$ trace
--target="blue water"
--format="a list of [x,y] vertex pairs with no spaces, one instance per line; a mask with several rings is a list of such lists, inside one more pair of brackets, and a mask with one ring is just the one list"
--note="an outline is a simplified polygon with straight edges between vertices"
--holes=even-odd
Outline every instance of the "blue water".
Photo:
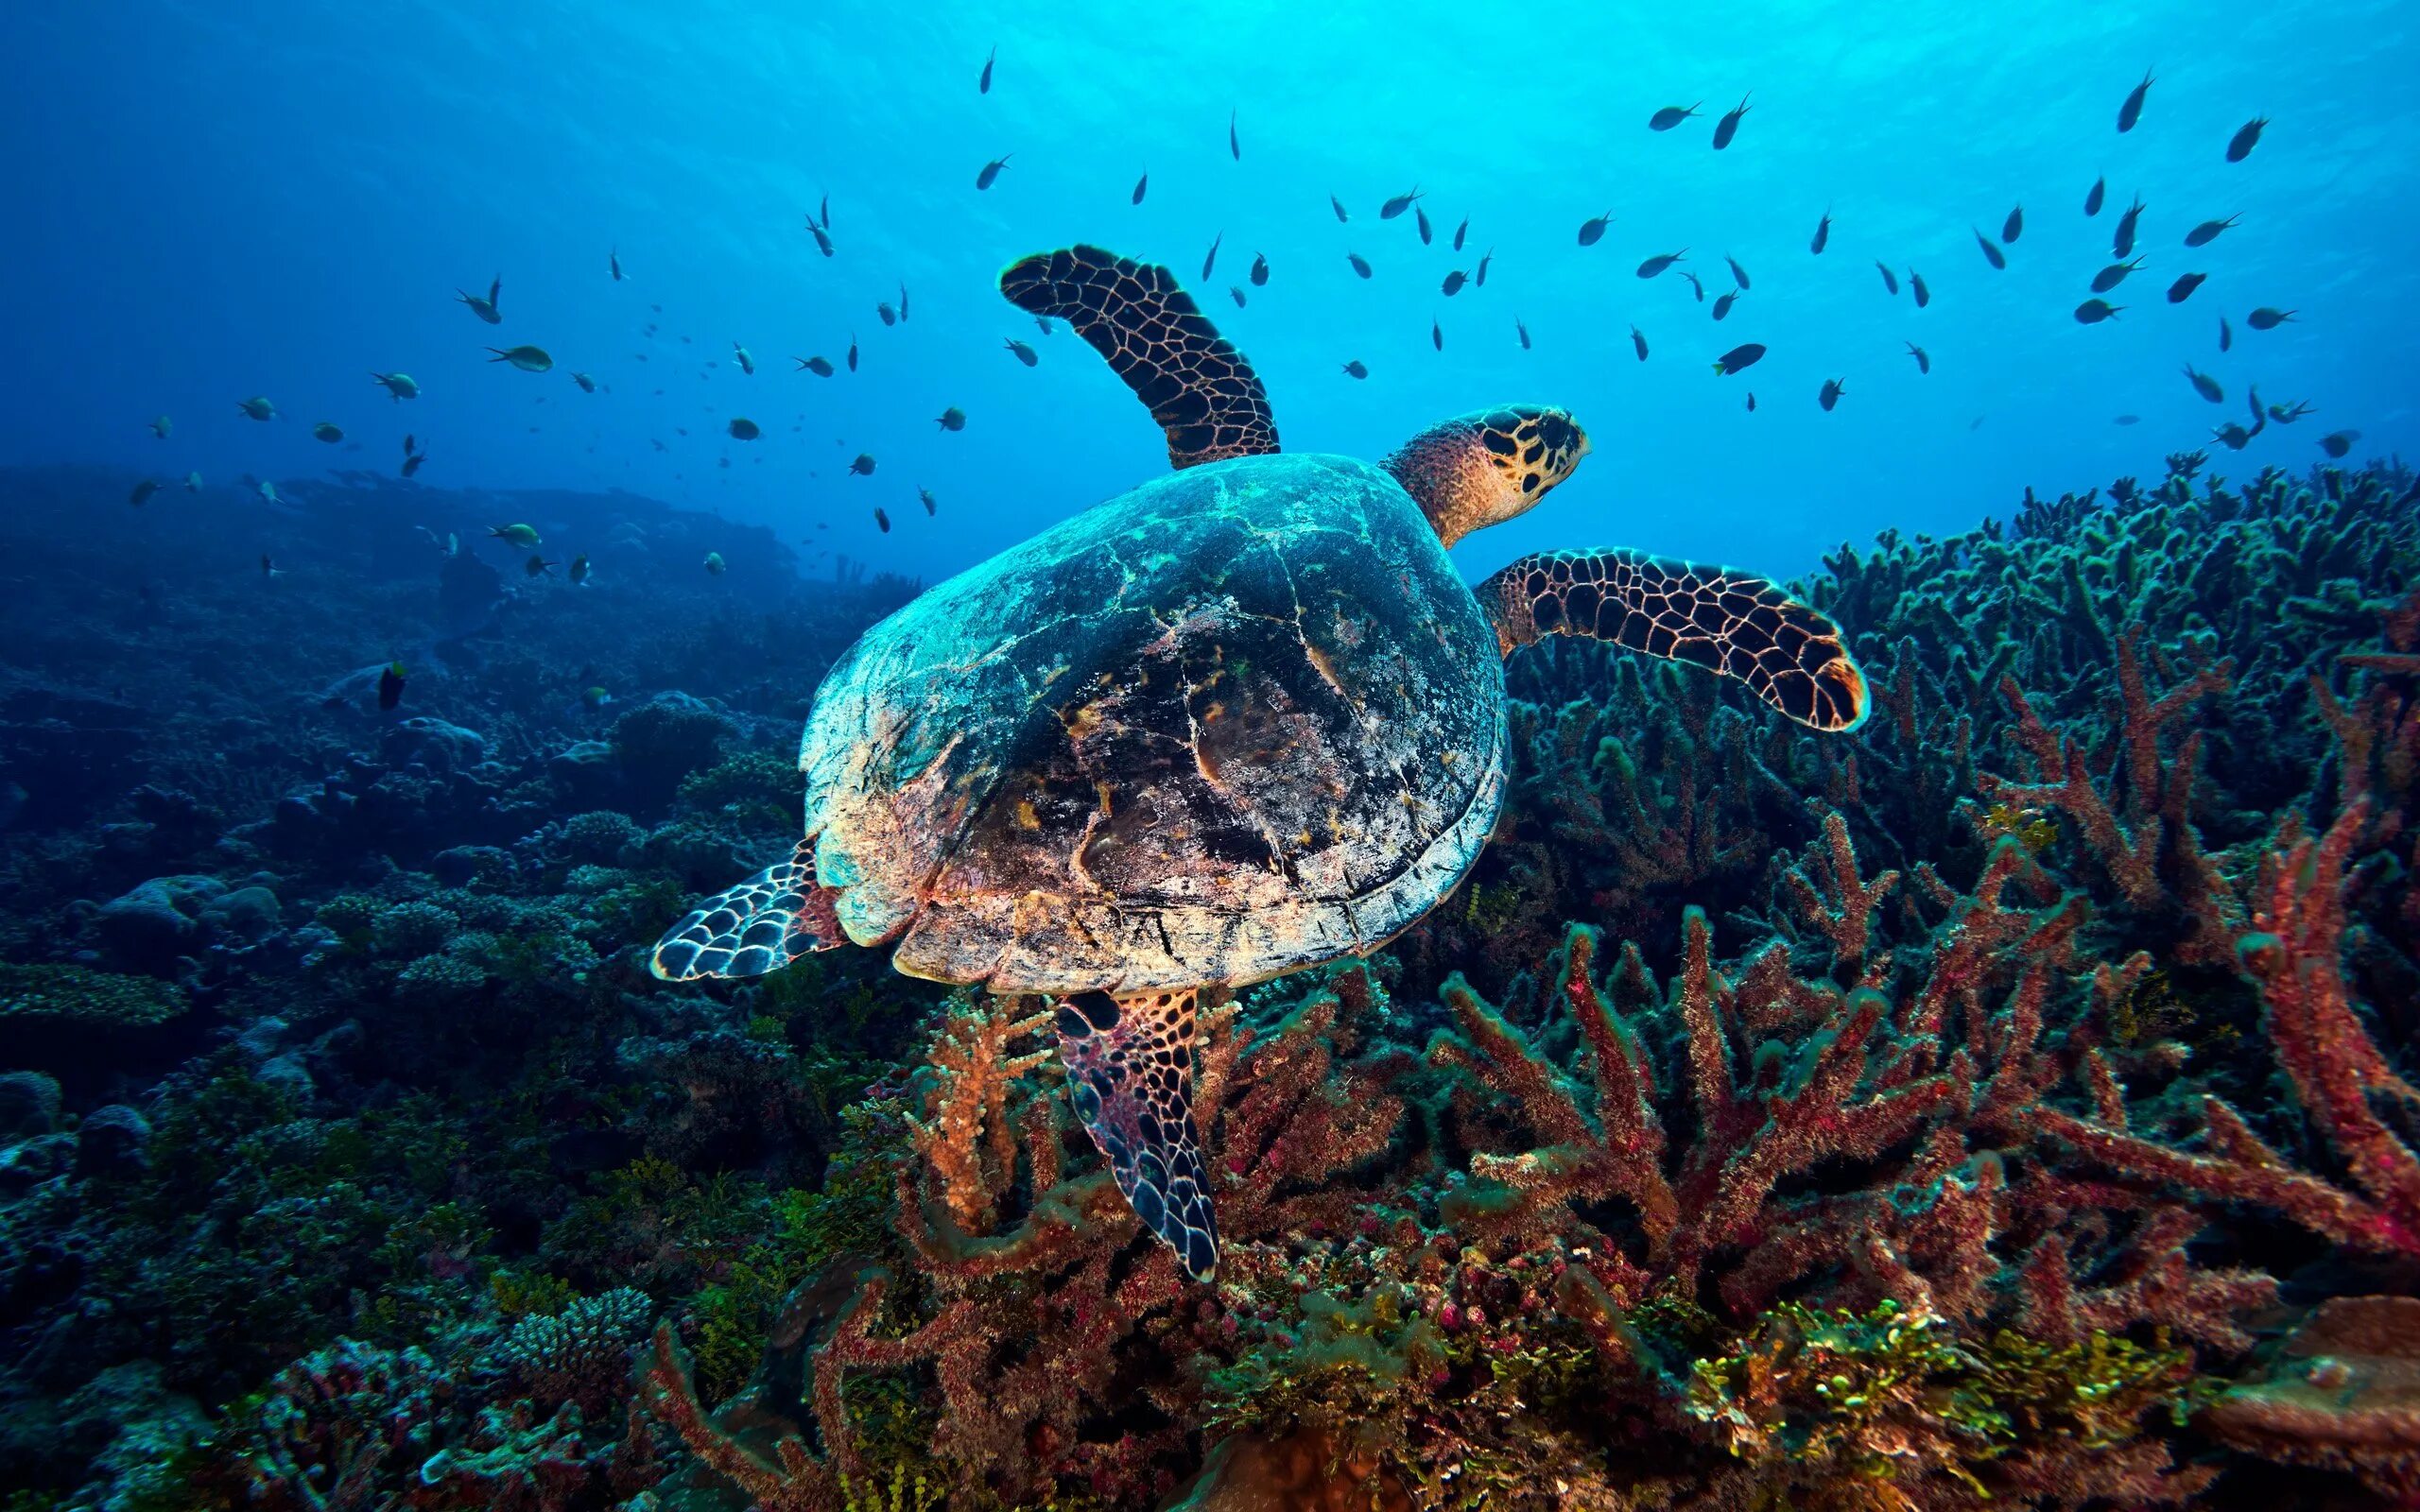
[[[0,280],[10,292],[0,463],[98,460],[175,477],[306,479],[329,466],[393,469],[406,430],[423,438],[429,485],[624,488],[751,520],[926,577],[950,572],[1167,466],[1156,428],[1090,351],[1006,306],[992,281],[1015,255],[1084,238],[1173,266],[1266,378],[1287,447],[1376,455],[1434,418],[1508,397],[1565,403],[1594,432],[1597,453],[1542,508],[1458,548],[1473,573],[1541,545],[1621,542],[1789,571],[1876,528],[1953,529],[2016,499],[2142,472],[2247,413],[2242,388],[2318,406],[2213,469],[2313,462],[2325,431],[2360,429],[2356,456],[2412,447],[2420,125],[2411,7],[2381,3],[1961,6],[1478,7],[1021,8],[626,4],[129,4],[0,9],[0,146],[10,168]],[[2137,192],[2146,258],[2114,323],[2083,328],[2069,316]],[[1685,248],[1711,300],[1737,256],[1754,286],[1720,326],[1678,277],[1634,278],[1641,258]],[[1973,242],[2021,201],[2026,230],[1995,273]],[[486,362],[486,345],[542,344],[559,366],[542,377]],[[1931,308],[1884,294],[1875,259],[1927,277]],[[505,324],[485,326],[453,300],[500,274]],[[854,333],[863,370],[825,380],[792,371],[792,355],[840,358]],[[2118,103],[2148,66],[2159,75],[2138,129],[2116,133]],[[1438,242],[1376,209],[1417,183]],[[1749,373],[1717,380],[1710,359],[1747,339],[1772,349]],[[2247,163],[2222,161],[2228,136],[2255,113],[2273,122]],[[1442,298],[1440,279],[1494,249],[1488,285]],[[818,256],[802,215],[828,194],[838,257]],[[1713,119],[1747,94],[1753,106],[1728,151],[1709,149]],[[2179,246],[2194,222],[2238,213],[2242,224],[2198,252]],[[1655,107],[1704,100],[1703,115],[1665,135],[1645,129]],[[1259,251],[1273,273],[1241,311],[1227,297]],[[2223,406],[2197,399],[2179,371],[2189,361],[2227,386]],[[392,404],[370,371],[408,370],[424,397]],[[2299,310],[2295,323],[2257,334],[2241,318],[2262,303]],[[873,309],[906,283],[911,319],[887,330]],[[2188,267],[2212,276],[2182,308],[2161,295]],[[287,417],[265,426],[235,409],[261,393]],[[341,425],[359,454],[312,440],[319,420]],[[1599,246],[1575,245],[1582,220],[1615,213]],[[2088,221],[2081,200],[2105,173],[2110,205]],[[764,425],[752,446],[723,435],[734,414]],[[1011,335],[1040,349],[1034,370],[1001,350]],[[1822,258],[1806,243],[1827,206],[1835,225]],[[1817,408],[1824,379],[1847,381],[1838,411]],[[943,436],[931,418],[955,404],[969,426]],[[976,171],[1011,155],[988,193]]]

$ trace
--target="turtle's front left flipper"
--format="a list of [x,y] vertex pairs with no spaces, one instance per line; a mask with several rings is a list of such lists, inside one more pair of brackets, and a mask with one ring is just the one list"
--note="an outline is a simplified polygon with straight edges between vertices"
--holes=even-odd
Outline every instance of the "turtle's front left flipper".
[[1737,571],[1619,549],[1539,554],[1515,561],[1479,586],[1478,594],[1495,625],[1503,654],[1555,633],[1609,642],[1654,656],[1689,662],[1744,682],[1763,700],[1801,724],[1827,731],[1853,730],[1865,720],[1871,701],[1867,681],[1845,648],[1840,626],[1761,577]]
[[1055,1021],[1071,1099],[1081,1122],[1110,1163],[1114,1179],[1146,1225],[1173,1249],[1185,1272],[1198,1282],[1213,1280],[1219,1253],[1215,1219],[1190,1104],[1196,994],[1190,990],[1115,997],[1095,990],[1060,999]]

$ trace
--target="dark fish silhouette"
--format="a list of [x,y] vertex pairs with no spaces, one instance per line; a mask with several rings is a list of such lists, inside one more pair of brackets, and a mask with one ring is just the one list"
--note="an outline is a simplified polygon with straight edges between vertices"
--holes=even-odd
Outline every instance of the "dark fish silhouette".
[[957,406],[948,406],[936,421],[937,425],[944,431],[959,432],[964,429],[966,419],[964,412]]
[[1231,108],[1230,130],[1229,134],[1231,156],[1235,161],[1240,162],[1239,142],[1236,129],[1236,112]]
[[2081,324],[2095,324],[2114,318],[2123,307],[2114,306],[2102,300],[2094,297],[2078,305],[2074,312],[2074,319]]
[[2231,350],[2232,342],[2232,328],[2227,319],[2222,316],[2219,321],[2219,335],[2218,343],[2219,349],[2222,353]]
[[1689,107],[1668,106],[1655,111],[1648,122],[1650,129],[1661,132],[1670,129],[1684,121],[1696,115],[1703,100]]
[[1435,349],[1442,352],[1443,342],[1442,327],[1433,318],[1432,322],[1432,344]]
[[1714,369],[1718,375],[1729,375],[1739,371],[1754,364],[1766,354],[1767,349],[1764,345],[1751,342],[1740,345],[1724,353],[1713,362]]
[[918,490],[919,499],[929,517],[937,515],[937,502],[930,490],[920,487]]
[[382,670],[377,686],[377,705],[381,711],[392,711],[399,706],[405,689],[406,673],[404,663],[398,659]]
[[835,368],[827,359],[820,355],[802,358],[793,357],[798,369],[809,371],[820,377],[828,377],[834,375]]
[[614,282],[623,282],[625,276],[618,259],[618,248],[609,250],[609,269]]
[[1720,321],[1725,318],[1741,291],[1736,289],[1725,293],[1716,299],[1711,314],[1713,320]]
[[2138,269],[2141,259],[2137,257],[2129,261],[2108,265],[2097,273],[2091,282],[2090,288],[2096,294],[2108,292],[2121,283],[2133,271]]
[[2088,192],[2083,202],[2083,214],[2088,217],[2097,216],[2103,205],[2105,198],[2105,176],[2097,179],[2094,184]]
[[1636,276],[1641,279],[1654,278],[1684,258],[1685,252],[1685,249],[1679,252],[1653,256],[1642,262],[1636,268]]
[[1704,302],[1705,297],[1703,286],[1697,275],[1686,269],[1679,271],[1679,276],[1688,283],[1697,302]]
[[1740,119],[1749,112],[1748,97],[1743,95],[1742,102],[1719,120],[1712,136],[1712,147],[1717,150],[1724,149],[1730,145],[1736,135]]
[[2148,90],[2155,80],[2148,70],[2145,77],[2129,94],[2121,105],[2117,120],[2117,130],[2121,133],[2131,131],[2138,122]]
[[1389,198],[1383,202],[1380,214],[1382,219],[1397,218],[1422,196],[1422,192],[1416,185],[1413,190]]
[[1249,274],[1250,282],[1255,286],[1265,286],[1269,278],[1269,266],[1265,254],[1256,253]]
[[1372,277],[1372,270],[1369,263],[1356,252],[1348,251],[1347,256],[1350,265],[1357,275],[1365,280]]
[[2113,423],[2121,426],[2130,426],[2139,423],[2140,417],[2131,414],[2122,414],[2114,418]]
[[2005,270],[2006,261],[2001,249],[1978,229],[1974,229],[1974,235],[1987,262],[1995,270]]
[[2271,404],[2268,408],[2269,418],[2276,423],[2290,424],[2315,411],[2307,402],[2295,401],[2290,405]]
[[1217,256],[1223,238],[1223,231],[1215,235],[1202,266],[1201,278],[1206,281],[1211,277]]
[[876,469],[876,460],[871,453],[860,453],[851,463],[848,470],[852,474],[863,476],[872,474]]
[[2257,143],[2268,121],[2265,117],[2256,117],[2238,129],[2230,141],[2225,152],[2225,161],[2238,163],[2246,158]]
[[988,54],[978,79],[978,94],[988,94],[993,80],[994,64],[996,58],[996,45]]
[[890,523],[885,510],[878,507],[873,511],[875,521],[881,533],[889,533],[890,529]]
[[1022,342],[1011,338],[1004,341],[1005,348],[1012,352],[1021,363],[1030,368],[1038,364],[1038,356],[1031,347]]
[[2013,243],[2019,238],[2023,228],[2023,215],[2021,203],[2012,209],[2005,218],[2000,239],[2004,243]]
[[1416,207],[1414,211],[1418,234],[1423,245],[1431,245],[1433,236],[1432,228],[1424,209]]
[[1344,363],[1342,370],[1349,376],[1357,380],[1367,379],[1368,369],[1363,363],[1357,359]]
[[1745,407],[1747,411],[1751,413],[1754,412],[1757,406],[1754,391],[1747,391]]
[[2145,207],[2137,195],[2121,217],[2113,239],[2113,255],[2121,261],[2131,255],[2140,215]]
[[1921,275],[1911,268],[1907,275],[1915,305],[1920,309],[1928,305],[1929,300],[1928,286]]
[[1349,220],[1348,213],[1336,197],[1331,194],[1331,205],[1337,219],[1341,223]]
[[1247,298],[1242,288],[1236,285],[1231,285],[1230,291],[1232,299],[1238,308],[1246,307]]
[[900,320],[904,323],[909,318],[909,296],[903,280],[899,286],[900,296],[898,311]]
[[1460,269],[1449,271],[1444,277],[1441,286],[1443,295],[1449,298],[1458,293],[1467,281],[1467,275]]
[[1823,215],[1810,240],[1810,254],[1821,255],[1827,245],[1831,223],[1828,209]]
[[1876,259],[1876,265],[1889,295],[1895,296],[1899,291],[1898,280],[1893,270],[1885,264]]
[[1474,276],[1474,283],[1480,287],[1485,285],[1489,265],[1492,259],[1492,247],[1480,259]]
[[2238,216],[2231,215],[2222,219],[2207,220],[2197,225],[2186,234],[2183,244],[2189,248],[2200,248],[2216,239],[2221,232],[2237,224]]
[[2215,404],[2222,403],[2224,398],[2223,389],[2215,379],[2195,369],[2188,363],[2183,371],[2195,391],[2207,402]]
[[1516,333],[1521,348],[1525,351],[1531,350],[1531,339],[1523,322],[1516,317]]
[[876,310],[878,317],[886,327],[896,325],[898,317],[896,309],[887,301],[877,302]]
[[857,371],[858,362],[858,347],[853,334],[846,358],[846,365],[851,371]]
[[978,190],[987,190],[994,181],[1011,154],[986,163],[978,173],[974,186]]
[[1139,177],[1131,196],[1131,204],[1138,205],[1144,201],[1148,188],[1148,169]]
[[1451,249],[1459,253],[1463,249],[1468,224],[1467,216],[1457,227],[1451,241]]
[[2279,324],[2292,320],[2296,312],[2292,310],[2280,311],[2273,307],[2259,307],[2247,316],[2247,324],[2255,330],[2265,331],[2273,329]]
[[1826,380],[1819,392],[1819,403],[1823,410],[1829,412],[1834,409],[1840,397],[1845,393],[1844,379]]
[[1649,359],[1649,344],[1642,332],[1634,324],[1629,328],[1637,359],[1642,362]]
[[1918,364],[1920,374],[1929,374],[1929,359],[1926,350],[1910,341],[1905,344],[1909,353]]
[[1613,215],[1611,211],[1583,222],[1578,232],[1578,245],[1584,247],[1596,245],[1600,239]]
[[2188,272],[2178,277],[2171,284],[2167,292],[2167,301],[2171,303],[2183,303],[2205,280],[2208,275],[2198,272]]
[[2354,430],[2345,430],[2333,433],[2322,438],[2318,444],[2329,458],[2340,459],[2346,455],[2351,448],[2360,438],[2360,433]]
[[1736,259],[1726,254],[1725,260],[1736,284],[1739,290],[1746,291],[1752,287],[1751,281]]

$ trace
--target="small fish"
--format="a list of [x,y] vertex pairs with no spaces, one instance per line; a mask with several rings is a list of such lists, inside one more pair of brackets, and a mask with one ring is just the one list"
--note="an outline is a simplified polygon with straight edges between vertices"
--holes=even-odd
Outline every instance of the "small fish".
[[1256,253],[1249,274],[1251,284],[1255,286],[1266,286],[1270,274],[1269,266],[1265,254]]
[[2178,277],[2171,284],[2167,292],[2168,303],[2182,303],[2206,280],[2207,274],[2196,272],[2188,272]]
[[2223,389],[2215,379],[2195,369],[2188,364],[2184,368],[2184,372],[2195,391],[2207,402],[2215,404],[2223,402]]
[[613,701],[610,692],[601,686],[591,686],[583,690],[581,696],[583,704],[591,710],[600,709],[607,706]]
[[500,277],[493,281],[487,297],[483,299],[458,288],[458,300],[471,309],[473,313],[489,324],[501,324],[501,317],[497,301],[500,294]]
[[1206,281],[1211,277],[1219,250],[1223,239],[1223,231],[1215,235],[1202,266],[1201,278]]
[[1885,285],[1888,294],[1894,296],[1900,291],[1896,274],[1885,264],[1876,259],[1876,266]]
[[2088,217],[2097,216],[2103,205],[2105,198],[2105,176],[2097,179],[2094,184],[2088,192],[2083,202],[2083,214]]
[[1737,286],[1739,291],[1748,291],[1752,286],[1751,281],[1737,259],[1726,254],[1725,261]]
[[1338,198],[1332,193],[1331,198],[1331,207],[1339,222],[1343,223],[1349,220],[1348,213]]
[[377,686],[377,706],[382,711],[392,711],[400,704],[406,679],[406,668],[400,660],[395,660],[382,670]]
[[1467,275],[1460,269],[1448,271],[1442,283],[1441,289],[1443,296],[1451,297],[1457,294],[1468,281]]
[[1442,327],[1435,318],[1432,318],[1432,345],[1438,351],[1442,352],[1443,346]]
[[551,576],[555,563],[544,559],[542,556],[533,554],[525,563],[525,575],[532,578],[542,576]]
[[2346,455],[2351,448],[2360,438],[2360,432],[2354,430],[2345,430],[2333,433],[2322,438],[2318,444],[2327,456],[2333,459],[2340,459]]
[[2074,318],[2080,324],[2094,324],[2112,318],[2124,307],[2112,305],[2103,300],[2093,298],[2082,302],[2075,308]]
[[2132,131],[2138,121],[2148,90],[2155,80],[2152,73],[2147,71],[2143,80],[2133,88],[2121,105],[2117,121],[2117,130],[2121,133]]
[[487,348],[493,354],[491,362],[505,362],[520,370],[536,373],[550,371],[552,365],[552,357],[542,349],[531,345],[524,345],[509,349]]
[[751,441],[761,438],[761,427],[752,420],[742,417],[735,417],[727,424],[728,433],[735,440]]
[[1684,258],[1686,249],[1679,252],[1653,256],[1642,262],[1635,270],[1637,277],[1643,280],[1654,278]]
[[1147,170],[1139,177],[1131,196],[1131,204],[1139,206],[1143,202],[1147,193],[1149,178]]
[[572,375],[574,382],[583,392],[592,393],[596,391],[596,384],[592,375],[584,371],[575,371]]
[[[1417,200],[1422,197],[1422,192],[1416,185],[1413,190],[1389,198],[1383,202],[1380,214],[1382,219],[1397,218]],[[1340,218],[1343,217],[1340,208]]]
[[1736,289],[1725,293],[1716,299],[1711,314],[1713,319],[1717,321],[1724,320],[1737,299],[1742,291]]
[[1757,406],[1755,397],[1753,390],[1747,392],[1745,407],[1748,412],[1754,413]]
[[2121,414],[2114,418],[2113,423],[2119,426],[2132,426],[2139,423],[2140,417],[2133,414]]
[[1641,362],[1647,361],[1650,354],[1649,343],[1640,329],[1634,324],[1630,328],[1630,333],[1637,359]]
[[1603,215],[1584,221],[1578,231],[1578,245],[1584,247],[1598,244],[1614,215],[1610,211]]
[[1918,364],[1920,374],[1929,374],[1929,359],[1926,350],[1910,341],[1906,344],[1908,352]]
[[569,564],[567,575],[570,582],[576,585],[583,585],[589,580],[592,571],[590,557],[583,553],[575,556]]
[[1011,352],[1021,363],[1029,368],[1035,367],[1038,363],[1038,355],[1029,345],[1009,337],[1004,342],[1005,349]]
[[899,319],[904,323],[909,318],[910,308],[909,296],[903,280],[899,286],[900,296],[898,309]]
[[887,535],[890,529],[890,523],[886,511],[877,506],[873,512],[879,530]]
[[1824,382],[1819,393],[1819,403],[1823,410],[1829,412],[1834,409],[1839,400],[1845,392],[1844,380],[1833,379]]
[[2266,426],[2268,421],[2256,386],[2248,386],[2247,396],[2250,410],[2254,421],[2253,433],[2256,434]]
[[2232,342],[2232,328],[2225,317],[2221,317],[2219,322],[2219,333],[2218,343],[2219,349],[2222,353],[2231,350]]
[[835,368],[827,359],[819,354],[811,357],[793,358],[797,370],[807,370],[820,377],[828,377],[834,375]]
[[1055,328],[1049,317],[1043,315],[1037,315],[1035,318],[1038,329],[1044,335],[1048,335],[1054,333]]
[[2232,450],[2241,451],[2256,432],[2235,422],[2230,422],[2213,429],[2213,438]]
[[845,359],[847,368],[853,372],[858,369],[858,347],[853,334]]
[[849,464],[849,472],[854,475],[865,476],[873,474],[876,467],[876,460],[870,453],[861,453]]
[[400,469],[402,477],[411,478],[427,458],[427,453],[418,453],[406,455]]
[[700,563],[709,576],[719,577],[727,571],[727,565],[724,559],[718,552],[709,552]]
[[2281,424],[2290,424],[2309,414],[2315,412],[2313,407],[2306,402],[2297,401],[2289,405],[2272,404],[2267,408],[2270,420]]
[[1367,379],[1369,370],[1362,362],[1357,359],[1349,361],[1342,366],[1342,371],[1347,375],[1357,380]]
[[240,410],[250,418],[259,421],[266,421],[277,416],[277,411],[271,402],[264,397],[255,396],[238,402]]
[[1767,349],[1764,345],[1751,342],[1734,348],[1714,361],[1714,370],[1719,376],[1736,373],[1754,364],[1766,354]]
[[409,374],[401,372],[388,373],[372,372],[373,381],[390,393],[390,403],[418,397],[420,390],[416,382]]
[[1492,247],[1482,256],[1478,265],[1473,281],[1476,285],[1483,287],[1486,282],[1488,269],[1492,257]]
[[2097,273],[2091,282],[2090,288],[2095,294],[2107,292],[2117,287],[2132,271],[2138,269],[2141,259],[2137,257],[2129,261],[2108,265]]
[[810,220],[808,224],[808,228],[815,240],[821,254],[828,258],[833,257],[836,253],[835,246],[826,229]]
[[895,308],[887,301],[878,301],[876,308],[877,317],[886,327],[894,326],[897,322],[897,313]]
[[162,487],[156,479],[145,478],[136,484],[130,496],[130,505],[138,507],[144,506]]
[[272,505],[280,505],[282,501],[272,481],[263,480],[257,486],[257,491],[264,501]]
[[920,487],[918,490],[919,499],[929,517],[937,515],[937,502],[930,490]]
[[1235,161],[1240,162],[1239,141],[1236,130],[1236,112],[1231,108],[1230,130],[1229,134],[1231,156]]
[[1231,297],[1238,309],[1246,307],[1247,298],[1241,286],[1237,285],[1231,285],[1230,290]]
[[1720,118],[1714,130],[1711,144],[1714,149],[1720,150],[1728,146],[1736,135],[1740,120],[1749,110],[1748,97],[1743,95],[1741,103]]
[[2239,163],[2247,157],[2257,143],[2268,121],[2265,117],[2256,117],[2238,129],[2230,141],[2225,152],[2225,162]]
[[1468,225],[1468,220],[1466,216],[1458,226],[1454,233],[1451,244],[1451,249],[1458,253],[1463,249]]
[[1419,238],[1424,246],[1432,244],[1433,232],[1430,223],[1423,208],[1415,207],[1414,213]]
[[957,406],[948,406],[936,420],[937,426],[945,431],[956,432],[964,430],[966,418],[964,412]]
[[1694,117],[1703,102],[1702,100],[1689,107],[1667,106],[1656,111],[1651,115],[1648,125],[1650,129],[1660,132],[1671,129],[1685,120]]
[[1978,229],[1974,229],[1974,235],[1987,262],[1995,270],[2004,270],[2007,266],[2003,251]]
[[2131,255],[2140,215],[2145,207],[2137,195],[2127,211],[2122,215],[2113,239],[2113,254],[2117,259],[2123,260]]
[[313,425],[311,433],[316,439],[332,444],[344,440],[344,432],[332,422],[322,421]]
[[202,487],[202,478],[198,470],[189,472],[183,482],[183,486],[186,491],[197,494]]
[[2231,215],[2222,219],[2207,220],[2197,225],[2186,234],[2183,244],[2189,248],[2202,247],[2216,239],[2222,232],[2236,225],[2239,217]]
[[1525,351],[1531,350],[1531,338],[1526,328],[1525,324],[1516,317],[1516,333],[1521,348]]
[[1820,219],[1809,244],[1811,254],[1818,255],[1823,253],[1827,244],[1831,222],[1828,208]]
[[1683,268],[1679,274],[1691,287],[1696,302],[1704,302],[1705,297],[1703,284],[1695,273]]
[[165,415],[160,415],[147,424],[147,428],[150,429],[157,438],[165,439],[169,438],[173,427],[170,418]]
[[2273,307],[2259,307],[2247,316],[2247,325],[2257,331],[2268,331],[2280,324],[2292,320],[2296,312],[2292,310],[2280,311]]
[[1357,252],[1348,251],[1347,255],[1348,261],[1354,271],[1361,278],[1365,280],[1372,278],[1371,265]]
[[1012,154],[1008,154],[999,159],[990,161],[980,169],[974,185],[978,191],[987,190],[994,182],[1003,167]]
[[618,248],[614,248],[609,252],[609,271],[614,282],[622,282],[626,276],[618,258]]
[[988,94],[992,84],[996,55],[996,44],[990,51],[978,77],[978,94]]

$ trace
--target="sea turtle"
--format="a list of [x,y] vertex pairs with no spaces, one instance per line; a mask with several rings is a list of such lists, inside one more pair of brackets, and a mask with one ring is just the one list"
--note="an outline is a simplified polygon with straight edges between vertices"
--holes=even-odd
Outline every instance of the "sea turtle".
[[1001,274],[1001,292],[1026,312],[1066,319],[1152,410],[1177,470],[1087,510],[926,592],[864,634],[823,679],[801,744],[806,834],[788,857],[687,915],[655,948],[653,971],[666,980],[755,976],[839,943],[894,944],[893,967],[912,976],[1050,997],[1072,1103],[1135,1211],[1198,1280],[1212,1278],[1219,1253],[1212,1200],[1190,1104],[1196,994],[1375,950],[1421,918],[1464,877],[1491,833],[1505,796],[1508,732],[1502,658],[1551,632],[1592,637],[1731,675],[1791,718],[1826,730],[1851,730],[1866,716],[1868,691],[1834,624],[1755,576],[1621,550],[1533,555],[1470,589],[1445,551],[1469,531],[1522,514],[1572,472],[1590,443],[1567,412],[1547,405],[1503,405],[1436,423],[1377,466],[1341,455],[1282,454],[1261,381],[1165,269],[1083,245],[1020,260]]

